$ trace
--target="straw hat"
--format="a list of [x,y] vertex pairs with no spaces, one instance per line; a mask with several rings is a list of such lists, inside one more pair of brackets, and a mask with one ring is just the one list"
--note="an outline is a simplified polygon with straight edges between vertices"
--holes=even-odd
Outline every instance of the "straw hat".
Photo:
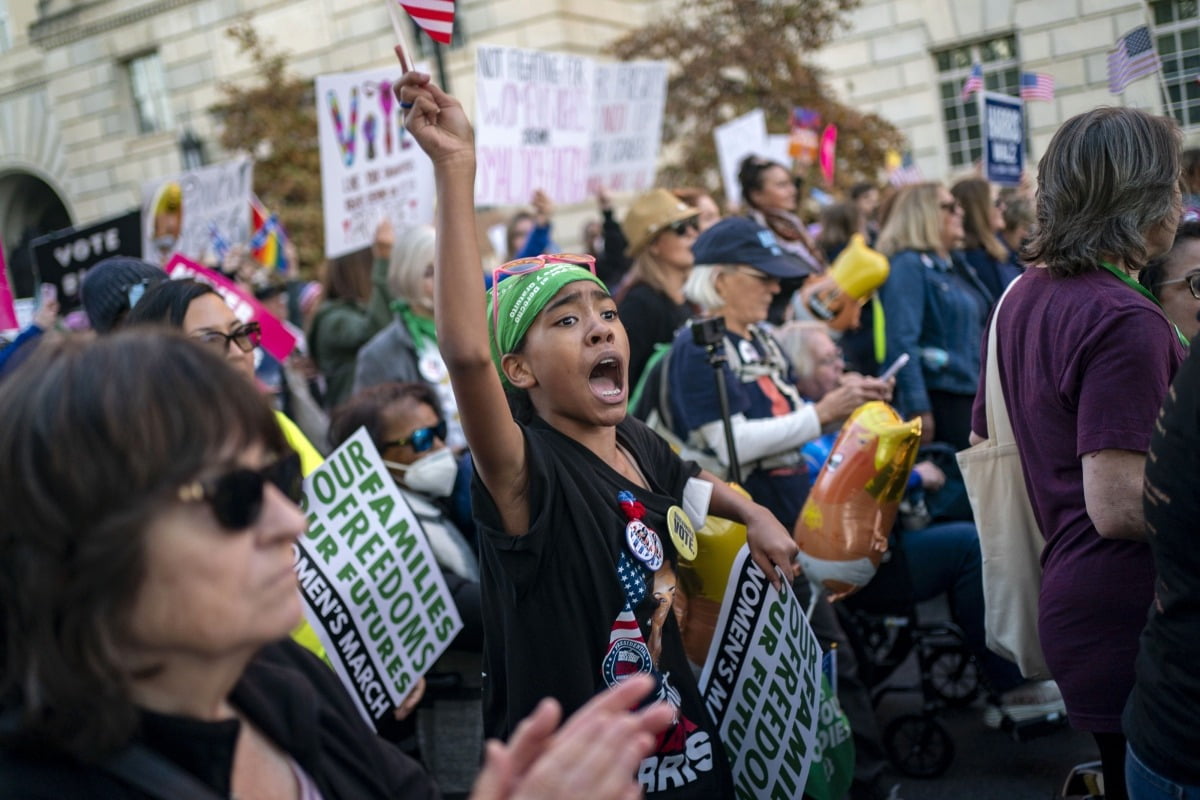
[[627,212],[622,228],[628,242],[627,255],[635,257],[665,228],[677,222],[698,216],[699,210],[681,201],[667,190],[659,188],[650,191],[638,197]]

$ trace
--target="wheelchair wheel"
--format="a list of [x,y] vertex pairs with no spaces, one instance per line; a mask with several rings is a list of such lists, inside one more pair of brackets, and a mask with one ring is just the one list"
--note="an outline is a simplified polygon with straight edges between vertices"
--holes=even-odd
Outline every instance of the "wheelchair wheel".
[[936,778],[945,773],[955,759],[955,747],[949,732],[937,721],[930,717],[911,714],[898,717],[890,722],[883,731],[883,744],[890,760],[901,773],[913,778]]
[[968,653],[960,649],[943,649],[935,652],[929,662],[928,670],[929,684],[937,695],[950,707],[962,707],[970,704],[980,692],[980,678],[978,664]]

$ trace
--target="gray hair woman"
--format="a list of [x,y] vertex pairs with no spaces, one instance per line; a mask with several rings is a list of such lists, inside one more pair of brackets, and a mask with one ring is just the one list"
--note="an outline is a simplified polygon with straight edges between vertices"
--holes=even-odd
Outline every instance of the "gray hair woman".
[[[1038,167],[1037,231],[1025,250],[1032,267],[1014,283],[996,318],[999,372],[1032,505],[1045,539],[1038,628],[1047,664],[1060,687],[1072,726],[1094,734],[1103,760],[1106,797],[1125,797],[1122,710],[1133,683],[1138,639],[1154,596],[1154,568],[1141,505],[1146,450],[1167,388],[1185,353],[1179,335],[1157,302],[1135,279],[1139,270],[1170,247],[1180,214],[1179,161],[1180,134],[1173,121],[1128,108],[1100,108],[1069,119],[1056,133]],[[973,442],[987,430],[984,391],[979,391],[973,411]],[[1131,742],[1152,742],[1157,733],[1131,729]]]

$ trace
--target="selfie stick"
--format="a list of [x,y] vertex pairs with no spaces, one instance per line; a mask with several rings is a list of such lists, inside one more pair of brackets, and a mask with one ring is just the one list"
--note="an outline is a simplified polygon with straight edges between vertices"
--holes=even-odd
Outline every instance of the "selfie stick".
[[[739,461],[737,456],[726,385],[724,379],[723,368],[727,363],[727,357],[724,352],[724,335],[715,341],[708,341],[700,334],[701,328],[697,326],[692,326],[693,340],[698,344],[704,347],[708,355],[708,362],[713,369],[727,449],[729,463],[728,476],[734,483],[741,484],[742,480]],[[722,335],[724,330],[723,319],[721,329]]]

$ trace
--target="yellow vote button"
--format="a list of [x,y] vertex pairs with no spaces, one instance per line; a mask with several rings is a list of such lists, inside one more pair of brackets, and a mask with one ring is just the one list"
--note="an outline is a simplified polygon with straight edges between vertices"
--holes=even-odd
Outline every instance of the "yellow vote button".
[[678,506],[672,505],[667,512],[667,526],[670,538],[682,560],[690,562],[694,560],[698,554],[697,538],[693,527],[686,513]]

